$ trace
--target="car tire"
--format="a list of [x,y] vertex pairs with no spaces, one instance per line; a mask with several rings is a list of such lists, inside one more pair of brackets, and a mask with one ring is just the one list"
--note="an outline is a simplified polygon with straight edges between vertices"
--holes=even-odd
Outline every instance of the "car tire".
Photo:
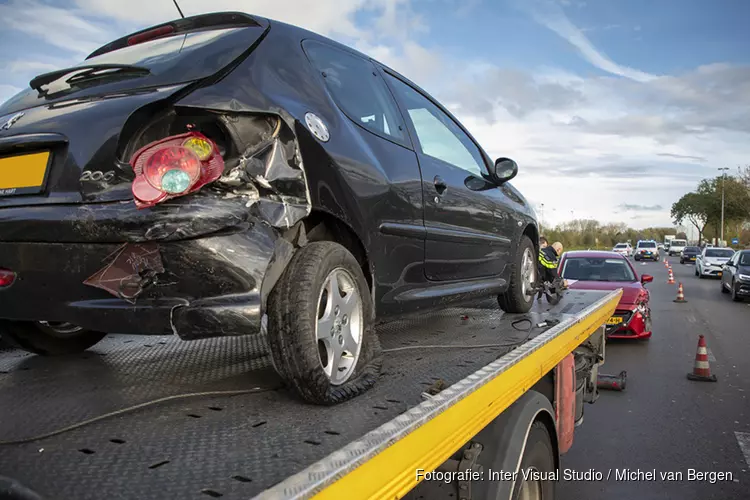
[[723,279],[720,279],[721,291],[725,294],[729,294],[730,292],[725,286]]
[[685,262],[682,258],[680,261],[681,266],[682,264],[683,266]]
[[534,251],[535,249],[531,240],[527,235],[522,236],[512,263],[512,267],[510,281],[508,288],[503,294],[498,295],[498,303],[500,308],[507,313],[527,313],[532,307],[534,299],[534,295],[529,295],[525,293],[524,282],[526,278],[522,275],[524,264],[524,255],[530,252],[531,264],[530,262],[531,284],[536,283],[537,267],[537,259]]
[[[274,368],[287,385],[306,402],[322,405],[333,405],[355,397],[365,392],[375,385],[382,366],[382,352],[374,326],[374,316],[371,295],[361,267],[355,258],[345,247],[333,242],[321,241],[310,243],[297,251],[268,298],[268,339]],[[331,335],[318,335],[318,327],[331,324]],[[352,341],[348,351],[343,343],[347,330]],[[352,297],[354,306],[346,304],[346,297]],[[331,293],[337,293],[336,298],[330,301]],[[343,314],[348,308],[352,318]],[[335,351],[339,361],[331,354]],[[359,333],[354,325],[359,323]],[[360,338],[357,346],[355,336]],[[341,314],[336,304],[340,304]],[[350,351],[358,349],[356,354]]]
[[[548,477],[556,471],[555,464],[555,453],[549,431],[544,423],[538,420],[531,426],[524,448],[519,469],[518,479],[514,487],[510,498],[514,499],[521,498],[541,498],[542,500],[555,498],[556,481],[548,480],[541,480],[528,483],[524,481],[522,471],[530,469],[539,473],[540,477]],[[524,487],[532,489],[526,495],[522,494]]]
[[60,356],[79,353],[95,345],[105,337],[107,333],[84,329],[68,323],[54,323],[21,321],[19,322],[4,320],[0,322],[0,334],[9,345],[42,356]]

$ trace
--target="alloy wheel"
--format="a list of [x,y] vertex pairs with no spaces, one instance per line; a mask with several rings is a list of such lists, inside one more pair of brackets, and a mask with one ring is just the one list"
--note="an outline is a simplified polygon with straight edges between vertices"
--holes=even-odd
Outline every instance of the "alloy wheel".
[[536,269],[532,252],[529,248],[526,248],[523,253],[520,273],[521,283],[521,289],[523,297],[527,297],[531,294],[529,293],[533,288],[536,281]]
[[363,339],[364,325],[362,298],[356,286],[354,277],[344,268],[335,268],[326,278],[319,296],[317,311],[316,336],[321,364],[332,385],[341,385],[350,378],[358,362]]

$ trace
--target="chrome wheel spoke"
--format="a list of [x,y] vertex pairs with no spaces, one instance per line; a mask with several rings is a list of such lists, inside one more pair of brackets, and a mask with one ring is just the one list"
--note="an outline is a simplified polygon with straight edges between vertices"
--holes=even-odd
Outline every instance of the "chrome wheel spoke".
[[319,344],[319,351],[321,355],[321,363],[333,386],[345,383],[352,374],[359,358],[363,334],[362,299],[355,284],[355,280],[347,270],[340,268],[336,268],[326,278],[323,285],[318,305],[318,318],[316,326],[316,338]]

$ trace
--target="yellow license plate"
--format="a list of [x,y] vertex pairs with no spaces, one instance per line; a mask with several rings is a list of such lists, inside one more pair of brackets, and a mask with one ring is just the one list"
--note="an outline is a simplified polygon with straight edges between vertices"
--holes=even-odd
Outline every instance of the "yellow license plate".
[[8,196],[26,194],[33,194],[41,192],[43,188],[48,168],[50,157],[50,153],[46,151],[36,153],[26,154],[0,158],[0,196]]
[[615,325],[619,324],[623,322],[623,318],[621,317],[610,317],[606,322],[607,325]]

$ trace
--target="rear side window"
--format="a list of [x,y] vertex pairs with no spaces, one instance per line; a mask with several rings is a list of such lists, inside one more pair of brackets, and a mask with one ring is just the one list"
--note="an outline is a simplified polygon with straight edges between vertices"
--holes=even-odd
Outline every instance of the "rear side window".
[[322,74],[327,87],[337,104],[347,116],[361,126],[377,134],[404,144],[406,143],[403,124],[397,107],[393,98],[374,65],[369,61],[340,49],[317,42],[307,41],[303,46],[313,64]]

